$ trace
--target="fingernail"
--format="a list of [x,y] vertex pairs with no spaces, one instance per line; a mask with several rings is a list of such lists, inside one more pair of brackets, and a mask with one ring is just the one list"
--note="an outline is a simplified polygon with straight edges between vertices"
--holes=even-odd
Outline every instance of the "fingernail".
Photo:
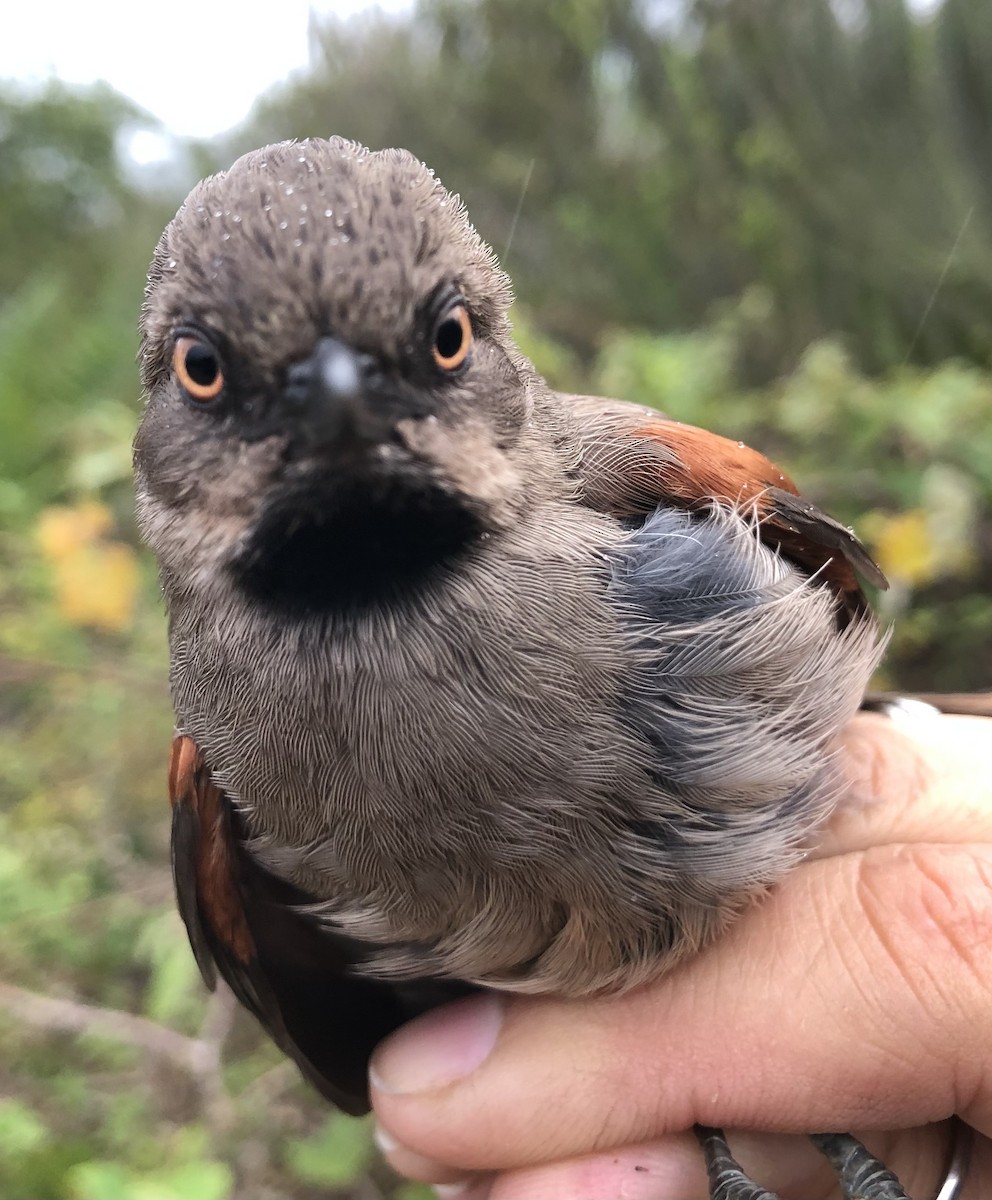
[[912,697],[899,696],[886,700],[884,707],[884,714],[898,727],[903,727],[912,730],[921,722],[931,722],[941,717],[941,711],[930,704]]
[[398,1173],[412,1179],[429,1182],[442,1200],[476,1200],[485,1196],[489,1178],[476,1175],[467,1175],[442,1163],[424,1157],[401,1143],[379,1124],[373,1132],[374,1141],[383,1156]]
[[434,1185],[434,1192],[439,1200],[486,1200],[491,1190],[491,1184],[489,1180],[468,1179],[462,1182],[445,1185]]
[[399,1141],[380,1125],[377,1124],[373,1130],[373,1139],[375,1144],[383,1155],[388,1157],[390,1155],[400,1147]]
[[495,1045],[503,1019],[503,1003],[501,998],[491,993],[470,997],[444,1006],[406,1025],[384,1042],[374,1054],[370,1070],[370,1080],[374,1088],[393,1094],[408,1094],[442,1087],[475,1071],[488,1056]]

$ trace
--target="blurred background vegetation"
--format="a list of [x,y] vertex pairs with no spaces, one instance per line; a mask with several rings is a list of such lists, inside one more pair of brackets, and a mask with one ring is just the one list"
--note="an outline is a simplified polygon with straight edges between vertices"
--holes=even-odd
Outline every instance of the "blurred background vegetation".
[[247,124],[214,141],[185,145],[169,171],[141,172],[126,154],[127,135],[150,118],[108,87],[0,88],[0,1197],[16,1200],[307,1200],[330,1196],[408,1200],[428,1195],[373,1165],[368,1124],[330,1115],[226,996],[203,993],[170,896],[164,766],[170,732],[162,613],[149,558],[138,549],[131,513],[128,449],[138,410],[134,330],[146,264],[158,233],[193,180],[263,141],[332,133],[413,149],[462,197],[515,280],[520,341],[556,384],[631,398],[763,448],[788,466],[810,494],[865,535],[894,584],[880,604],[897,628],[883,683],[914,689],[986,688],[992,684],[992,13],[988,0],[945,0],[922,11],[904,0],[423,0],[407,15],[312,19],[310,69],[263,96]]

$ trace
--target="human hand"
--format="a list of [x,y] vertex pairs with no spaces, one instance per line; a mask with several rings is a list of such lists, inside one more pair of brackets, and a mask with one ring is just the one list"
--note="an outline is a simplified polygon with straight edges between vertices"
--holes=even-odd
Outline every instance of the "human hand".
[[732,1148],[748,1173],[786,1199],[821,1200],[838,1195],[834,1175],[801,1132],[855,1129],[898,1175],[913,1198],[932,1200],[944,1176],[949,1152],[948,1118],[954,1113],[980,1133],[961,1200],[992,1195],[992,959],[992,722],[978,718],[922,717],[899,722],[863,713],[844,732],[850,794],[809,858],[705,952],[656,983],[619,997],[574,1001],[482,995],[448,1006],[410,1024],[379,1046],[373,1061],[373,1096],[386,1155],[401,1173],[449,1186],[469,1178],[465,1200],[701,1200],[708,1195],[701,1155],[690,1129],[694,1122],[728,1127]]

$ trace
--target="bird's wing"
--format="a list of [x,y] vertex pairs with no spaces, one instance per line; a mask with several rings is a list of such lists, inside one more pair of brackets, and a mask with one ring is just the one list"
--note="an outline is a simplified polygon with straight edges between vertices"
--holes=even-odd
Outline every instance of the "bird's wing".
[[280,1048],[297,1063],[303,1074],[326,1098],[355,1116],[368,1110],[367,1064],[375,1045],[403,1022],[468,989],[456,984],[429,980],[401,986],[361,977],[351,969],[364,958],[360,944],[338,933],[306,910],[311,898],[265,871],[245,848],[238,811],[223,791],[214,784],[203,756],[190,736],[177,736],[172,743],[169,780],[172,809],[172,861],[178,906],[204,980],[213,989],[218,970],[242,1004],[252,1012]]
[[588,506],[622,516],[646,515],[663,503],[695,511],[726,504],[754,517],[760,537],[788,559],[836,589],[844,610],[853,616],[867,608],[858,577],[884,589],[886,578],[853,533],[801,496],[788,476],[761,454],[746,445],[666,418],[652,409],[594,397],[564,397],[574,410],[582,453],[578,468],[583,500]]

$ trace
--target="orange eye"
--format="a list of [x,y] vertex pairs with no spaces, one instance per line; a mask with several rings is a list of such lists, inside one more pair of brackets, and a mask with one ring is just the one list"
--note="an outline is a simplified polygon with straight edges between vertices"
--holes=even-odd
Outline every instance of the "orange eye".
[[224,388],[224,377],[216,351],[206,342],[191,336],[181,336],[176,340],[173,356],[173,365],[177,379],[190,398],[201,403],[208,403],[216,398]]
[[432,349],[435,361],[439,367],[448,372],[458,369],[466,360],[473,342],[473,334],[470,318],[466,307],[461,303],[448,310],[435,329]]

